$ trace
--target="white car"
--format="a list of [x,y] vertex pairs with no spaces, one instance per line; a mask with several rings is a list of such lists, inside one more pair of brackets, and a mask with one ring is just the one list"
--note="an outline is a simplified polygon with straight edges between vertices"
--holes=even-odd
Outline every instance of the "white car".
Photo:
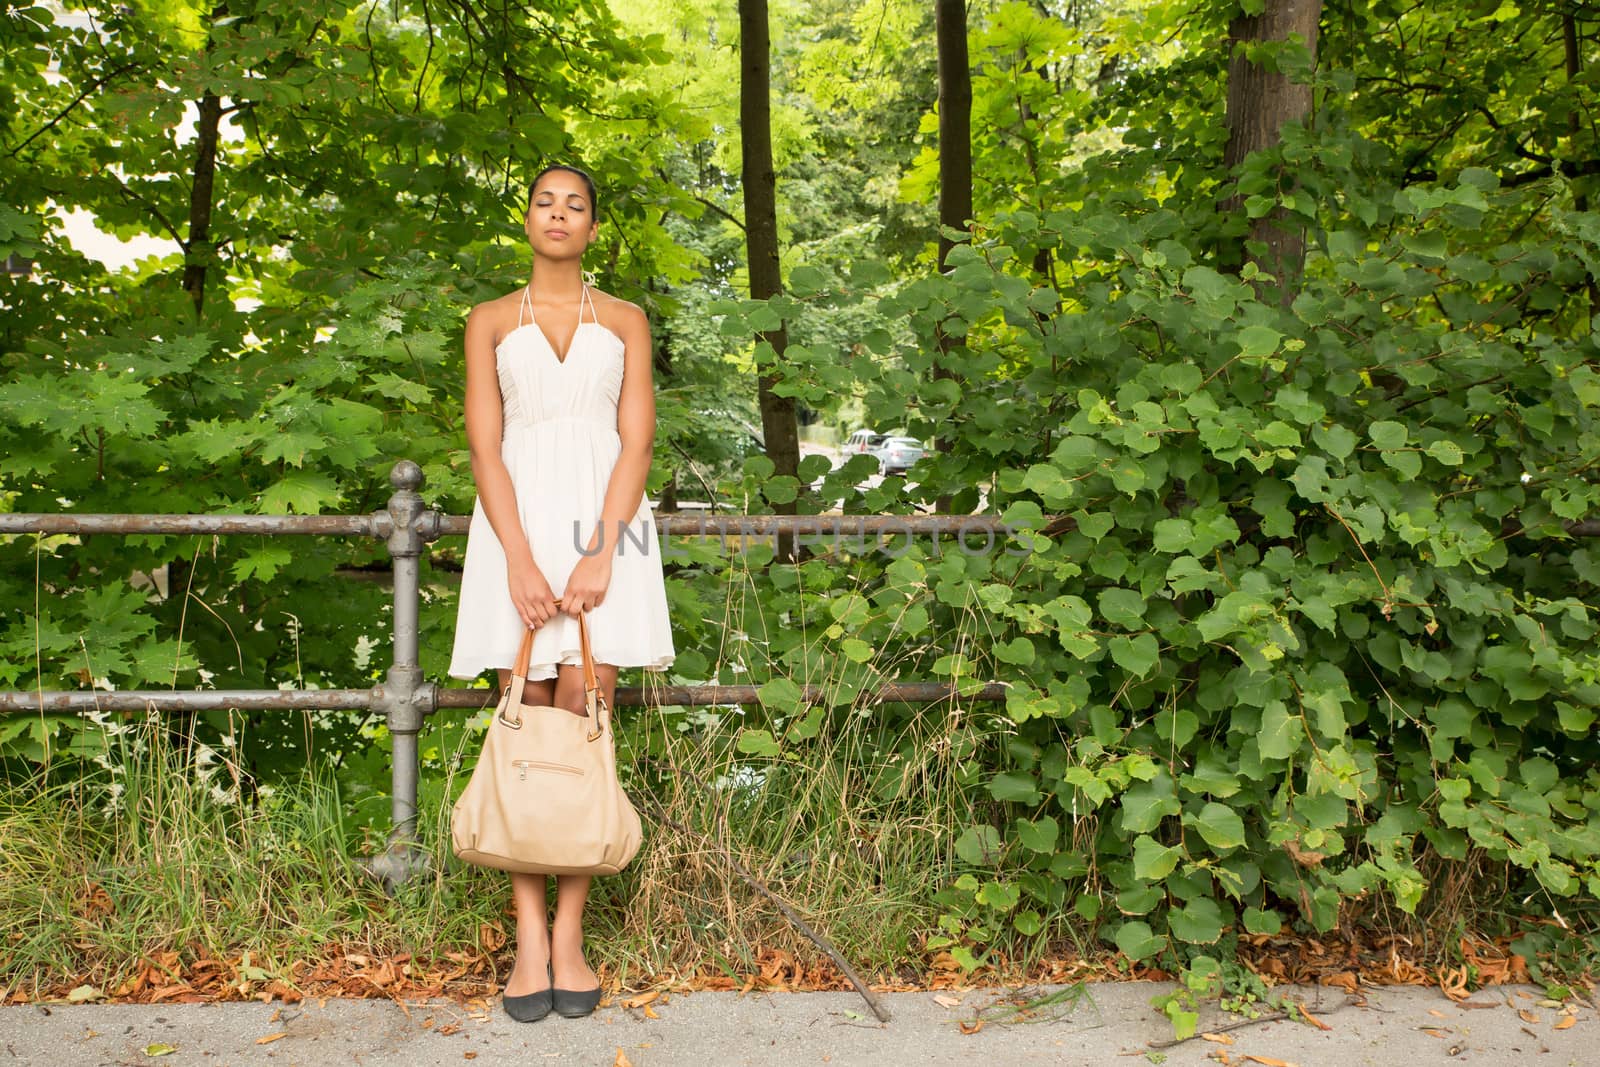
[[849,436],[842,447],[842,452],[848,455],[871,453],[885,440],[886,435],[866,429],[858,429]]
[[918,439],[901,436],[892,436],[884,439],[882,443],[871,451],[879,460],[881,474],[888,475],[905,472],[926,454],[926,450]]

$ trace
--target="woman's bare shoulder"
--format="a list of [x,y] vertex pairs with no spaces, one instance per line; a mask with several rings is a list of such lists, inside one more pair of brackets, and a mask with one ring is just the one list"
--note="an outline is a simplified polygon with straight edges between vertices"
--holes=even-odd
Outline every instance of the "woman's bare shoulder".
[[478,303],[469,310],[467,325],[469,331],[482,331],[487,333],[493,343],[497,344],[516,327],[521,309],[521,288],[513,292]]
[[590,292],[594,303],[597,321],[625,340],[631,334],[642,332],[648,336],[649,324],[645,312],[634,303],[591,287]]

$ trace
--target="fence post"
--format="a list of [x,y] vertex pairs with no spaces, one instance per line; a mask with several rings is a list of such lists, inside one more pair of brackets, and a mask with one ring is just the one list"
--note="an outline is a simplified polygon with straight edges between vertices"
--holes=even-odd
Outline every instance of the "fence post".
[[365,867],[390,890],[427,866],[426,857],[416,845],[417,801],[419,771],[418,736],[427,715],[437,708],[436,686],[423,683],[419,657],[419,559],[424,545],[438,536],[439,514],[425,510],[419,491],[425,478],[418,464],[404,459],[394,465],[389,478],[395,489],[386,508],[392,524],[387,545],[393,564],[393,658],[384,683],[374,688],[372,709],[384,712],[392,744],[392,824],[387,851],[368,860]]

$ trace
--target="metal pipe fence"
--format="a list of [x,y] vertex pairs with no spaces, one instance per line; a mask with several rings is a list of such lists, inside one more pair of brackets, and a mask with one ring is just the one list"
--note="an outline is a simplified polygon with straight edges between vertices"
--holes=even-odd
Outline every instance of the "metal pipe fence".
[[[252,690],[0,691],[0,716],[46,712],[89,713],[226,710],[365,710],[383,713],[392,739],[391,833],[389,851],[366,863],[388,889],[405,880],[423,864],[414,844],[417,816],[418,736],[427,717],[440,709],[475,709],[487,706],[497,697],[493,689],[439,686],[425,681],[419,661],[419,562],[426,545],[444,536],[465,535],[471,517],[445,514],[426,507],[420,495],[424,475],[416,463],[403,459],[390,471],[393,492],[385,509],[368,515],[0,514],[0,534],[233,534],[373,537],[385,540],[393,568],[392,660],[383,682],[366,689]],[[765,537],[816,535],[866,537],[983,534],[990,539],[1008,530],[997,517],[965,515],[689,515],[670,513],[656,516],[658,535]],[[758,704],[756,685],[660,685],[617,689],[616,706]],[[957,697],[980,701],[1002,701],[1007,686],[994,682],[962,687],[945,683],[885,683],[864,696],[876,703],[924,703]],[[1579,537],[1600,537],[1600,519],[1566,523],[1567,533]],[[802,686],[803,701],[824,700],[823,686]]]
[[[419,768],[418,736],[427,717],[440,709],[474,709],[488,706],[497,697],[493,689],[440,686],[424,681],[419,659],[419,562],[426,545],[444,536],[465,535],[471,517],[444,514],[426,507],[419,493],[425,480],[418,464],[402,459],[390,472],[393,491],[385,510],[363,515],[0,514],[0,534],[163,534],[356,536],[384,539],[393,567],[392,659],[383,682],[366,689],[248,690],[0,691],[0,716],[47,712],[85,713],[184,712],[211,710],[365,710],[383,713],[391,738],[391,826],[389,851],[367,862],[368,869],[391,889],[421,868],[422,859],[415,846]],[[656,516],[658,535],[777,537],[784,534],[868,537],[983,533],[991,539],[1005,527],[991,516],[687,515],[668,513]],[[719,705],[760,702],[755,685],[619,687],[616,706]],[[999,683],[963,687],[942,683],[887,683],[863,696],[876,703],[925,703],[959,696],[965,700],[999,701],[1007,688]],[[822,686],[801,686],[804,701],[825,699]]]

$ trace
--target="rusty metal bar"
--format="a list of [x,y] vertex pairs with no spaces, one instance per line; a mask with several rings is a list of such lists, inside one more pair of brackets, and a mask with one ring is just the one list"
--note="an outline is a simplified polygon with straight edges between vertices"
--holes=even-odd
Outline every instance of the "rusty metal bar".
[[[197,690],[45,691],[42,707],[37,693],[0,690],[0,716],[46,712],[123,714],[144,711],[265,710],[359,710],[384,708],[393,697],[382,684],[369,689],[275,690]],[[705,706],[760,703],[756,685],[635,685],[617,688],[614,705],[619,707]],[[1003,700],[1008,687],[1000,683],[987,683],[979,690],[963,695],[948,683],[890,683],[862,692],[857,704],[918,704],[950,699],[989,702]],[[499,695],[494,688],[431,687],[434,710],[493,708]],[[819,703],[826,699],[826,686],[800,686],[804,702]]]
[[[1008,527],[999,517],[983,515],[754,515],[655,513],[657,532],[663,535],[763,536],[784,533],[826,535],[913,535],[1006,532]],[[442,516],[439,525],[440,536],[461,536],[467,533],[471,516]]]
[[231,514],[188,515],[174,514],[60,514],[26,513],[0,514],[0,534],[108,534],[125,535],[166,534],[238,534],[388,537],[392,531],[390,515],[385,511],[369,515],[265,515]]
[[[20,513],[0,514],[0,535],[27,534],[170,534],[351,536],[390,537],[393,532],[391,514],[382,510],[371,515],[125,514]],[[778,534],[856,536],[998,534],[1010,532],[1001,517],[986,515],[757,515],[658,513],[654,519],[661,535],[728,536],[765,536]],[[471,516],[445,515],[430,510],[419,513],[419,531],[429,542],[443,536],[466,536]],[[1565,522],[1565,530],[1571,537],[1600,538],[1600,518]]]
[[87,713],[97,710],[114,713],[138,712],[154,708],[161,711],[255,710],[362,710],[372,707],[377,698],[375,689],[352,689],[290,690],[266,689],[262,690],[196,690],[44,691],[42,704],[38,692],[0,691],[0,717],[12,714],[51,712]]
[[[755,685],[663,685],[618,687],[613,704],[618,707],[694,706],[743,704],[756,705],[761,702]],[[862,693],[857,699],[857,704],[917,704],[949,699],[984,701],[1002,701],[1010,686],[1000,683],[985,683],[982,688],[964,695],[949,683],[886,683]],[[493,706],[497,698],[495,689],[440,688],[436,692],[438,709],[474,709]],[[826,700],[830,687],[806,685],[800,687],[803,703],[820,703]]]

